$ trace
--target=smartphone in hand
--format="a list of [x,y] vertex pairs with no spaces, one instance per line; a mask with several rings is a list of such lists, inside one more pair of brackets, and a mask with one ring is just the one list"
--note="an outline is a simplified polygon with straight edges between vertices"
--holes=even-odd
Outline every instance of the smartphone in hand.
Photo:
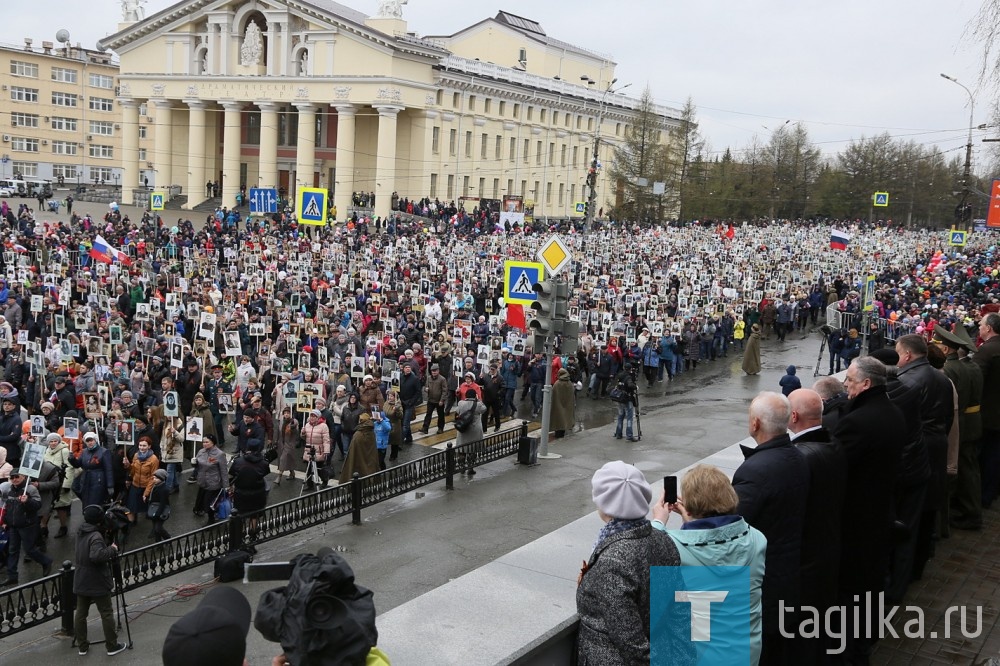
[[678,496],[677,476],[664,476],[664,488],[665,504],[673,504],[677,502]]

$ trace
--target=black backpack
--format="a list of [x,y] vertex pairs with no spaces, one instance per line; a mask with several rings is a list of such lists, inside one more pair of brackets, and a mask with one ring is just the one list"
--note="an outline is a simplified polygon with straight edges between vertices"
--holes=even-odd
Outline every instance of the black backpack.
[[454,426],[457,432],[462,433],[467,432],[474,422],[476,417],[475,409],[477,400],[473,400],[473,405],[468,410],[457,416],[454,422]]

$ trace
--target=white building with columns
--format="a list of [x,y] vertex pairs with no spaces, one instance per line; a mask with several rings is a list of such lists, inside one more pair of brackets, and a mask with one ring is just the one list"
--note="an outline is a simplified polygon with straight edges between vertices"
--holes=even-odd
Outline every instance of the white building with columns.
[[[232,205],[241,186],[282,188],[291,195],[301,185],[330,189],[338,212],[349,210],[352,192],[375,192],[377,216],[388,213],[391,196],[457,201],[522,196],[538,216],[569,217],[584,198],[595,136],[601,134],[601,160],[611,161],[611,146],[623,139],[625,127],[634,119],[638,100],[611,91],[615,66],[611,58],[548,37],[536,22],[503,12],[450,36],[420,37],[408,29],[398,0],[378,0],[378,13],[371,17],[331,0],[185,0],[139,21],[133,14],[100,44],[120,58],[118,101],[121,109],[123,186],[137,186],[145,176],[158,189],[179,184],[190,208],[210,198],[209,182],[220,182],[223,205]],[[139,161],[140,105],[152,114],[154,147]],[[598,180],[598,205],[613,201],[615,192],[604,168]],[[665,138],[679,115],[676,109],[657,107]]]

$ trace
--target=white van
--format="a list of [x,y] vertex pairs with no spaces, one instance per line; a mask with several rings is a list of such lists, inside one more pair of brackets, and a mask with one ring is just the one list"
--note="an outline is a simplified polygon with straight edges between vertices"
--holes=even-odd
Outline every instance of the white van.
[[13,192],[13,196],[23,197],[27,197],[29,191],[26,181],[18,179],[0,179],[0,188],[8,188]]

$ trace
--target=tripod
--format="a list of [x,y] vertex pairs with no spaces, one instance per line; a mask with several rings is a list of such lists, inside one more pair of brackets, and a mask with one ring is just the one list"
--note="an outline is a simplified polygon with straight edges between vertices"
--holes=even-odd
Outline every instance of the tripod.
[[816,367],[814,369],[814,373],[813,377],[816,377],[820,375],[820,370],[824,357],[824,353],[828,338],[833,331],[833,329],[828,325],[824,324],[820,329],[823,335],[817,363]]
[[122,619],[124,616],[124,624],[126,632],[126,644],[129,650],[133,648],[133,643],[131,638],[129,621],[122,574],[119,556],[117,554],[111,558],[111,563],[114,585],[113,594],[116,606],[117,628],[120,633],[122,626]]
[[299,497],[301,497],[304,492],[306,492],[307,488],[311,491],[315,489],[321,479],[318,472],[318,467],[314,455],[311,455],[306,467],[305,476],[302,487],[301,485]]
[[635,415],[636,423],[636,440],[642,440],[642,435],[641,422],[638,397],[637,394],[633,399],[633,403]]

